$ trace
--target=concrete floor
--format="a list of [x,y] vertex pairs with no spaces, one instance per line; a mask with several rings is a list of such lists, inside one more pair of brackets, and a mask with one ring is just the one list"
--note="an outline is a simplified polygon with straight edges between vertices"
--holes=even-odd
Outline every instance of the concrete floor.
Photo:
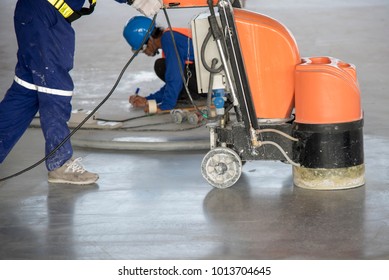
[[[87,168],[100,174],[98,184],[84,187],[48,184],[46,168],[42,165],[24,174],[0,184],[0,259],[389,259],[389,126],[387,120],[388,96],[389,40],[387,34],[389,4],[388,0],[298,1],[246,1],[246,8],[269,15],[283,22],[295,36],[302,56],[325,55],[340,58],[357,66],[365,117],[365,143],[366,183],[364,187],[343,191],[308,191],[293,186],[291,166],[277,162],[250,162],[245,165],[241,179],[231,189],[217,190],[209,186],[200,174],[200,164],[207,150],[177,151],[140,151],[75,148],[76,155],[84,157],[84,163]],[[78,22],[74,26],[78,35],[76,64],[73,75],[77,88],[73,103],[75,108],[91,109],[105,96],[131,53],[120,35],[124,22],[137,13],[133,9],[108,1],[100,1],[97,11],[93,16]],[[112,116],[113,109],[123,118],[133,112],[127,103],[127,96],[141,83],[143,95],[159,87],[159,82],[150,71],[153,60],[141,56],[130,68],[115,94],[99,113],[101,117]],[[1,0],[0,8],[0,95],[4,94],[12,81],[16,47],[12,24],[13,0]],[[30,128],[0,167],[1,179],[38,161],[43,155],[43,138],[40,129]],[[171,11],[173,25],[187,24],[195,10]],[[91,131],[82,131],[74,136],[92,140],[98,137],[114,138],[116,131],[103,131],[97,136]],[[200,140],[204,138],[204,130],[195,130],[177,137]],[[165,138],[162,133],[152,132],[147,140]]]

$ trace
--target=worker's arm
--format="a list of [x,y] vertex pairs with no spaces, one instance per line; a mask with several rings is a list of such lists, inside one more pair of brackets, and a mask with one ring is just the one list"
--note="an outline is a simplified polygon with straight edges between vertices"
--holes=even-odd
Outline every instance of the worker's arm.
[[[170,110],[174,109],[175,106],[177,102],[177,99],[170,89],[170,92],[169,89],[168,84],[166,84],[162,87],[156,92],[146,97],[147,101],[150,100],[155,100],[158,105],[157,110],[162,111]],[[145,112],[147,113],[146,109]]]
[[[166,60],[165,85],[161,89],[155,93],[148,96],[147,100],[154,99],[159,103],[159,108],[162,110],[169,110],[173,109],[176,105],[179,95],[183,87],[183,83],[179,68],[174,46],[171,36],[170,32],[165,32],[161,39],[163,52],[164,52]],[[180,61],[182,69],[185,71],[185,63],[187,56],[188,47],[187,46],[188,42],[188,38],[185,36],[174,31],[175,40],[180,54]]]

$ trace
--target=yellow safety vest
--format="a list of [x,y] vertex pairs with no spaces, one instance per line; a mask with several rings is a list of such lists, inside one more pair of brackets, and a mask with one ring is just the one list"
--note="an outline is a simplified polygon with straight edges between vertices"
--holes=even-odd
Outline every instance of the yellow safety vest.
[[48,0],[48,1],[55,9],[59,11],[68,22],[70,22],[74,21],[78,19],[82,16],[91,14],[94,10],[95,5],[97,0],[89,0],[90,5],[89,8],[83,8],[79,11],[75,11],[63,0]]

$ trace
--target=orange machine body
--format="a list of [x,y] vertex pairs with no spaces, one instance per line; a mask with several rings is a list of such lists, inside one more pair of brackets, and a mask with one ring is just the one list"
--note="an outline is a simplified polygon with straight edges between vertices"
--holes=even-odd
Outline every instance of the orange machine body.
[[287,28],[279,22],[267,16],[246,10],[239,9],[235,9],[234,12],[237,30],[245,65],[257,118],[272,119],[284,119],[290,117],[294,104],[294,89],[295,85],[294,80],[295,67],[301,60],[296,42],[294,38]]
[[[169,7],[204,7],[208,6],[208,1],[206,0],[179,0],[175,1],[169,0],[164,0],[163,3],[165,5]],[[218,0],[213,0],[213,4],[216,5],[218,2]]]
[[332,57],[312,57],[303,59],[301,64],[297,65],[295,80],[296,82],[295,103],[296,122],[300,123],[315,124],[329,124],[350,122],[362,119],[362,113],[360,91],[355,70],[355,66]]
[[[295,108],[296,122],[314,124],[329,124],[355,121],[362,119],[361,98],[356,73],[354,66],[334,58],[321,57],[301,59],[296,41],[290,31],[281,23],[274,19],[264,15],[243,9],[234,9],[234,15],[239,41],[251,92],[252,100],[258,119],[287,119],[291,117],[292,112]],[[192,7],[207,6],[207,0],[198,0],[174,1],[164,0],[164,4],[177,7]],[[214,4],[217,4],[218,0],[213,0]]]

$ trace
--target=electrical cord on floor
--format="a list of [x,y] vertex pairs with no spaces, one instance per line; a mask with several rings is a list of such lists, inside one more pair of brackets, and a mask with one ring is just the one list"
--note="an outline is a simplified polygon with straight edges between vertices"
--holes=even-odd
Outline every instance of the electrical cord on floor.
[[[174,132],[183,131],[195,129],[204,126],[207,122],[203,121],[193,126],[189,127],[170,129],[138,129],[140,128],[152,126],[161,126],[165,125],[174,124],[174,122],[172,121],[166,121],[164,122],[152,123],[144,124],[129,126],[122,126],[118,128],[114,129],[117,131],[123,131],[121,130],[129,131],[134,130],[132,131],[143,132],[167,132],[165,131]],[[162,112],[162,113],[150,115],[144,115],[123,120],[116,120],[100,118],[96,118],[97,121],[112,122],[123,122],[121,123],[129,122],[133,120],[137,120],[146,117],[161,116],[161,114],[170,114],[170,112]],[[82,128],[85,130],[102,130],[100,129],[91,127],[89,128]]]
[[[122,130],[130,131],[131,130],[143,132],[165,132],[163,131],[175,132],[195,129],[203,126],[207,123],[203,121],[198,124],[195,125],[190,127],[171,129],[139,129],[137,128],[141,128],[151,126],[160,126],[172,124],[175,122],[171,121],[164,121],[166,122],[162,122],[145,124],[129,126],[121,126],[121,127],[114,129],[119,131]],[[146,117],[160,116],[162,115],[171,114],[171,112],[161,112],[161,113],[150,115],[144,115],[130,118],[122,120],[117,120],[101,118],[96,118],[95,120],[99,121],[110,122],[120,122],[124,123],[129,122],[135,120],[142,119]],[[93,130],[97,130],[99,129],[93,128],[87,128],[86,129]]]
[[99,121],[110,122],[128,122],[134,120],[140,119],[152,116],[150,115],[140,115],[142,116],[138,116],[125,119],[121,120],[106,119],[102,118],[96,118],[95,120]]
[[[138,116],[125,119],[121,120],[109,119],[99,118],[95,118],[96,121],[111,122],[128,122],[134,120],[140,119],[152,116],[153,115],[140,115],[142,116]],[[30,124],[30,127],[40,127],[40,125],[36,125]],[[37,119],[41,118],[38,116],[33,117],[36,119]]]
[[133,120],[144,119],[142,118],[152,117],[157,115],[170,114],[170,110],[169,112],[161,112],[157,114],[147,114],[138,116],[125,119],[121,120],[106,119],[102,118],[96,118],[95,120],[99,121],[112,122],[128,122]]
[[125,131],[131,130],[139,132],[170,132],[187,131],[199,128],[205,125],[206,123],[207,122],[203,120],[203,121],[196,125],[189,127],[180,128],[172,129],[137,129],[143,127],[157,125],[170,124],[172,123],[159,123],[142,125],[129,127],[123,127],[118,129],[123,130],[127,130]]
[[0,182],[16,177],[26,172],[31,170],[39,165],[45,161],[61,148],[86,122],[90,119],[111,96],[113,94],[122,78],[122,77],[129,66],[142,49],[144,44],[147,40],[152,29],[155,24],[157,14],[154,16],[149,28],[141,44],[139,49],[135,51],[131,58],[130,58],[121,71],[117,79],[112,88],[105,98],[100,102],[80,124],[76,127],[48,154],[43,158],[34,164],[20,171],[6,177],[0,178]]

